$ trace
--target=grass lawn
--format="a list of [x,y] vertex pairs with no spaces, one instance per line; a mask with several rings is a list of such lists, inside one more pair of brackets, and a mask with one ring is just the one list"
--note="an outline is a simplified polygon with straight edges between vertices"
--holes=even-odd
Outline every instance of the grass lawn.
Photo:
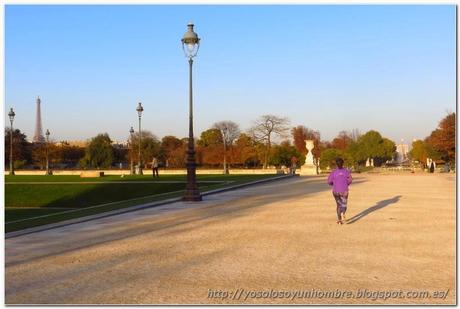
[[[106,176],[99,178],[82,178],[78,176],[27,176],[18,175],[14,176],[5,176],[5,232],[76,218],[170,198],[183,196],[186,180],[186,175],[162,175],[157,180],[148,175],[142,176]],[[278,175],[196,175],[201,193],[210,190],[277,176]]]

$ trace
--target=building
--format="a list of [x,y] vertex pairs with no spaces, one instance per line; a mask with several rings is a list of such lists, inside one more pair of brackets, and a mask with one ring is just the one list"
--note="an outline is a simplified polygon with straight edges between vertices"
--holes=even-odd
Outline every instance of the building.
[[397,164],[401,164],[408,161],[409,159],[408,154],[409,156],[409,145],[404,143],[404,141],[405,140],[401,139],[401,143],[397,145],[396,146],[396,156],[395,160]]

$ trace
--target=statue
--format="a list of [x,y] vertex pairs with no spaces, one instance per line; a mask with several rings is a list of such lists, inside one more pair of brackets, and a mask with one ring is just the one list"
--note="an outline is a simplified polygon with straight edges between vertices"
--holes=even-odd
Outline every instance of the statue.
[[305,140],[307,152],[306,159],[304,165],[301,166],[300,174],[303,175],[317,175],[317,168],[314,162],[312,151],[314,148],[314,141],[312,140]]
[[307,140],[305,141],[306,145],[307,153],[306,157],[305,164],[312,165],[314,164],[313,159],[312,150],[314,147],[314,141],[312,140]]

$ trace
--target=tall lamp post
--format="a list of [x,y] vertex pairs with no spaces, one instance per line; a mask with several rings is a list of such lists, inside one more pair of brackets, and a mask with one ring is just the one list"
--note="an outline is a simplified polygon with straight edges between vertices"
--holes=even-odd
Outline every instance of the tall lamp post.
[[10,168],[9,175],[15,175],[13,163],[13,122],[15,115],[13,108],[10,108],[10,112],[8,114],[10,121]]
[[139,102],[137,107],[136,110],[138,112],[139,122],[139,145],[138,149],[139,161],[138,172],[139,170],[139,175],[142,175],[143,173],[142,168],[141,149],[141,143],[142,139],[141,130],[141,118],[143,110],[144,110],[142,106],[141,102]]
[[130,131],[130,148],[131,152],[130,157],[130,174],[133,175],[134,173],[133,155],[133,150],[134,152],[133,145],[133,137],[134,131],[133,127],[131,127],[129,133]]
[[193,58],[196,56],[199,49],[200,39],[193,29],[194,25],[190,22],[188,25],[188,29],[181,40],[183,49],[186,57],[188,58],[189,66],[189,132],[187,156],[187,160],[186,164],[187,168],[187,180],[186,191],[183,200],[186,201],[201,201],[202,197],[198,189],[196,178],[196,166],[193,131],[193,106],[192,83],[192,72]]
[[50,133],[48,129],[47,129],[45,134],[46,136],[46,175],[51,175],[51,172],[49,168],[49,137]]

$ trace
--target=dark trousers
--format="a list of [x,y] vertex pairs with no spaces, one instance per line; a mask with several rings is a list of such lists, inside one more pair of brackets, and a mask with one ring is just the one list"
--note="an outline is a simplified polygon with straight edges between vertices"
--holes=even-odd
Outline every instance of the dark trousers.
[[337,214],[338,220],[341,220],[341,213],[345,214],[345,213],[347,209],[348,196],[348,192],[333,192],[333,195],[335,199],[337,206]]
[[152,170],[153,173],[152,174],[153,177],[159,177],[158,171],[158,167],[153,167]]

